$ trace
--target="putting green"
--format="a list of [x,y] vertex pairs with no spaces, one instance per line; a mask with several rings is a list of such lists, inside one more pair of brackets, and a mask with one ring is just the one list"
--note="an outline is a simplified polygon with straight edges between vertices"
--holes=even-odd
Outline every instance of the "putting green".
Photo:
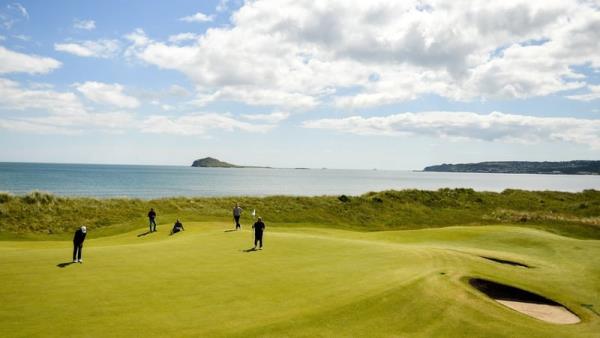
[[[367,233],[318,228],[293,229],[269,227],[265,235],[265,250],[245,252],[252,247],[252,232],[226,232],[226,223],[186,223],[186,232],[167,236],[166,226],[159,226],[159,232],[137,237],[143,230],[97,239],[90,233],[84,247],[84,264],[57,265],[70,262],[71,242],[0,241],[0,337],[12,337],[201,336],[280,336],[459,337],[591,337],[600,333],[600,241],[572,239],[530,229],[503,226],[465,227]],[[507,308],[474,289],[467,282],[467,277],[481,277],[534,292],[565,305],[582,319],[578,324],[560,325],[543,322]],[[532,268],[497,263],[481,256],[523,263]]]

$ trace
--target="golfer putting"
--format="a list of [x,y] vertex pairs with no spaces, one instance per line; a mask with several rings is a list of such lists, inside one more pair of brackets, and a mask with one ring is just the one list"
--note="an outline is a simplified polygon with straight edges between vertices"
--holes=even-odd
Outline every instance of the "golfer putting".
[[263,234],[265,227],[265,225],[261,217],[258,217],[258,221],[254,223],[252,227],[254,230],[255,237],[254,244],[254,248],[255,250],[257,246],[260,241],[260,244],[259,249],[262,249],[263,245]]
[[76,262],[82,263],[82,253],[83,243],[85,239],[87,232],[86,226],[82,226],[75,232],[73,240],[74,249],[73,247],[73,263],[78,263]]

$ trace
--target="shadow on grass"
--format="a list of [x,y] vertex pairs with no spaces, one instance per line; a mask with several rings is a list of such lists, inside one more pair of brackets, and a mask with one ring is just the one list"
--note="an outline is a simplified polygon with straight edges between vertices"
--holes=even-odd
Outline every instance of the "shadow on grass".
[[531,292],[514,287],[479,278],[469,278],[469,284],[489,297],[495,300],[504,300],[529,303],[550,305],[555,306],[562,306],[561,304],[542,296]]
[[143,233],[137,235],[137,237],[142,237],[147,235],[151,233],[151,231],[147,231]]
[[57,267],[62,268],[64,268],[72,264],[74,264],[74,262],[63,262],[65,263],[61,263],[57,264]]
[[502,264],[504,264],[521,267],[530,268],[532,267],[526,264],[513,261],[496,258],[492,257],[484,256],[479,256],[482,258]]
[[230,229],[228,230],[223,231],[226,233],[229,232],[233,232],[238,231],[234,229]]
[[250,252],[255,252],[260,250],[254,247],[252,248],[251,248],[243,250],[242,251],[247,253]]

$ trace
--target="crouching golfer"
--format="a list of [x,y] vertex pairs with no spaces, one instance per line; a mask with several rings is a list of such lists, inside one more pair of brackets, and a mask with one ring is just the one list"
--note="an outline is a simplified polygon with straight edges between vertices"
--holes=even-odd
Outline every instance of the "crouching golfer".
[[86,227],[85,226],[81,226],[78,230],[76,230],[73,240],[74,247],[73,252],[73,262],[75,263],[77,262],[82,263],[82,251],[83,243],[85,239],[87,231]]
[[171,236],[172,235],[176,233],[184,230],[183,224],[177,219],[175,223],[171,232]]
[[263,222],[261,217],[258,217],[258,220],[256,221],[252,227],[254,229],[255,239],[254,244],[254,248],[255,250],[258,243],[259,241],[260,243],[260,247],[262,250],[263,242],[263,232],[265,228],[265,224]]

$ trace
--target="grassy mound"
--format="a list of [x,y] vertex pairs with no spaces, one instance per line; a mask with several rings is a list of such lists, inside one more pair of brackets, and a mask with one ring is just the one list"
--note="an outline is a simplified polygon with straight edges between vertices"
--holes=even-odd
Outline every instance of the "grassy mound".
[[[264,250],[245,252],[253,245],[250,231],[228,232],[230,222],[185,223],[186,232],[169,237],[163,223],[159,225],[159,232],[139,237],[145,228],[114,236],[96,238],[92,229],[84,247],[84,264],[69,264],[71,248],[70,241],[0,241],[0,300],[0,337],[129,337],[133,336],[272,337],[290,336],[316,337],[591,337],[600,332],[600,264],[600,241],[572,239],[522,227],[491,226],[452,227],[422,230],[363,232],[329,229],[317,224],[310,228],[267,228]],[[471,287],[465,280],[466,276],[486,279],[532,291],[566,305],[583,320],[575,325],[556,325],[543,322],[504,307]],[[480,256],[523,262],[535,268],[526,269],[487,260]]]
[[[410,190],[370,193],[359,196],[329,196],[307,197],[280,196],[266,197],[194,198],[170,198],[151,200],[120,198],[114,199],[66,198],[38,192],[23,196],[0,193],[0,239],[19,238],[65,239],[79,225],[85,224],[98,235],[112,235],[133,230],[146,222],[145,216],[151,206],[157,210],[159,222],[174,222],[178,217],[186,222],[195,221],[230,221],[232,206],[238,201],[246,211],[241,222],[248,224],[252,220],[249,212],[254,209],[269,222],[288,227],[301,227],[307,224],[329,227],[358,230],[383,230],[414,229],[460,225],[509,224],[536,228],[577,238],[600,238],[600,191],[588,190],[578,193],[554,192],[534,192],[515,190],[506,190],[502,193],[476,192],[470,189],[442,189],[435,191]],[[38,236],[51,233],[56,236]]]

